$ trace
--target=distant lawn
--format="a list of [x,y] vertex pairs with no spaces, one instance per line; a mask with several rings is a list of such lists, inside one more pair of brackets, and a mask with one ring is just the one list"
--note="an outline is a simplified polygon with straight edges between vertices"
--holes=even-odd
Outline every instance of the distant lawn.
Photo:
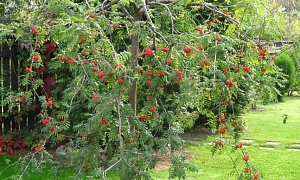
[[[258,111],[250,111],[243,116],[247,123],[247,132],[241,139],[251,139],[255,141],[248,147],[244,149],[250,154],[250,161],[258,166],[262,171],[265,180],[295,180],[300,179],[300,173],[299,169],[300,165],[300,151],[290,151],[286,150],[286,147],[292,147],[291,145],[295,143],[300,143],[300,97],[287,97],[284,103],[276,104],[276,108],[272,103],[266,106],[258,105]],[[199,172],[189,174],[188,180],[233,180],[237,178],[230,173],[234,172],[233,164],[227,154],[230,150],[230,148],[226,148],[224,152],[215,154],[212,158],[210,145],[206,144],[206,142],[210,142],[215,136],[210,136],[197,144],[186,143],[186,147],[191,154],[190,161],[199,167]],[[52,180],[56,179],[47,171],[36,173],[29,169],[30,173],[23,177],[24,180]],[[151,172],[154,180],[164,180],[168,179],[168,173],[167,169],[157,170]],[[236,164],[239,172],[241,172],[245,166],[240,154],[232,154],[233,158],[237,158]],[[1,180],[6,178],[16,172],[20,172],[20,169],[16,169],[12,167],[0,174]],[[66,177],[75,173],[71,168],[63,170],[58,179],[61,180],[70,179]],[[3,160],[7,157],[13,161],[17,161],[17,157],[0,156],[0,171],[7,166]],[[286,124],[283,124],[281,114],[287,114],[288,118]],[[267,141],[277,141],[282,143],[278,145],[266,144]],[[273,150],[269,150],[261,149],[260,146],[264,146],[273,147]],[[108,180],[117,180],[116,176],[111,176]]]

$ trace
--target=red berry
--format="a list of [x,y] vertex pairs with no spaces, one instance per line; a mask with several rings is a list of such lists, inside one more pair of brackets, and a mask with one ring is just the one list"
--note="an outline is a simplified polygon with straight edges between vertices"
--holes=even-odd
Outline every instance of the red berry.
[[57,128],[56,127],[52,127],[51,130],[51,132],[53,132],[57,130]]
[[238,148],[242,148],[243,144],[241,142],[240,144],[236,144],[236,146],[234,147]]
[[238,69],[237,65],[236,67],[235,65],[233,68],[234,71],[237,71]]
[[228,102],[226,101],[224,101],[223,104],[224,106],[228,106]]
[[153,76],[153,70],[148,70],[147,75],[149,76]]
[[238,50],[239,55],[242,55],[243,53],[243,51],[242,50]]
[[93,72],[98,72],[99,71],[98,68],[94,67],[93,70]]
[[218,20],[214,18],[212,21],[214,23],[218,22],[216,21]]
[[120,70],[122,70],[124,67],[122,64],[118,63],[115,65],[115,69],[116,68]]
[[81,136],[83,138],[85,138],[85,133],[82,133]]
[[42,149],[40,147],[36,147],[34,148],[35,152],[38,152]]
[[54,103],[51,101],[47,101],[46,104],[46,106],[51,107],[52,107]]
[[222,116],[218,119],[222,122],[226,119],[225,116]]
[[207,60],[204,62],[205,66],[210,66],[209,60],[208,62]]
[[252,171],[248,168],[245,168],[244,171],[246,173],[250,173]]
[[147,80],[147,85],[150,86],[151,84],[151,80]]
[[32,26],[32,31],[34,35],[37,35],[38,33],[37,27],[36,26]]
[[43,125],[45,125],[49,123],[51,121],[48,119],[42,119],[41,121]]
[[67,61],[65,57],[61,55],[59,57],[60,61],[65,62]]
[[182,80],[182,76],[179,76],[176,80],[176,82],[180,82]]
[[84,166],[84,170],[85,172],[89,172],[90,171],[90,167],[88,166]]
[[248,66],[243,66],[243,71],[245,72],[249,72],[250,71],[250,67]]
[[225,134],[226,132],[226,128],[222,128],[220,130],[219,128],[219,132],[222,134]]
[[227,75],[228,73],[227,69],[224,69],[223,72],[224,75]]
[[169,52],[169,49],[164,47],[164,48],[161,49],[162,51],[166,53]]
[[173,63],[171,59],[167,59],[166,62],[167,65],[171,65]]
[[194,28],[201,34],[205,33],[203,31],[203,30],[199,27]]
[[82,54],[83,55],[85,56],[87,53],[86,51],[83,51]]
[[275,56],[271,56],[271,60],[274,60],[275,58]]
[[67,59],[68,63],[73,64],[75,63],[75,60],[73,58],[69,57],[68,56],[68,61]]
[[27,67],[26,66],[25,71],[28,73],[32,73],[33,71],[31,68]]
[[144,121],[148,119],[148,116],[146,115],[142,115],[139,117],[141,120],[145,120]]
[[242,159],[245,161],[247,161],[251,158],[250,157],[249,155],[245,155],[245,157],[244,155]]
[[203,46],[199,46],[201,47],[197,48],[201,51],[203,51],[204,47],[203,49]]
[[33,56],[33,60],[36,61],[38,61],[40,56],[38,55],[40,54],[37,54]]
[[96,94],[93,94],[92,99],[93,97],[93,100],[97,101],[99,98]]
[[117,78],[119,79],[117,80],[119,84],[121,84],[125,81],[121,78]]
[[121,27],[118,25],[113,25],[113,27],[112,25],[113,29],[117,29]]
[[154,51],[149,48],[145,48],[145,56],[147,57],[151,57],[154,53]]
[[103,78],[106,74],[102,71],[100,71],[99,74],[98,72],[99,78]]
[[267,52],[267,49],[260,49],[259,52],[260,56],[265,57]]
[[85,38],[81,38],[79,43],[77,44],[81,44],[80,45],[85,42]]
[[102,125],[107,125],[108,123],[108,121],[104,119],[101,119],[100,121]]
[[157,107],[150,107],[149,110],[149,112],[154,113],[155,113],[157,109],[155,108]]
[[188,47],[184,47],[186,48],[183,48],[183,51],[188,54],[191,53],[192,49],[193,48]]
[[253,177],[254,179],[258,179],[259,178],[259,174],[254,174]]
[[176,76],[181,77],[179,76],[183,75],[183,72],[182,71],[178,71],[176,74]]
[[160,76],[164,76],[165,74],[165,72],[163,71],[159,71],[156,73]]
[[88,15],[90,18],[94,18],[96,16],[92,13],[88,13]]
[[234,81],[232,80],[227,80],[226,83],[229,87],[232,87],[234,85]]

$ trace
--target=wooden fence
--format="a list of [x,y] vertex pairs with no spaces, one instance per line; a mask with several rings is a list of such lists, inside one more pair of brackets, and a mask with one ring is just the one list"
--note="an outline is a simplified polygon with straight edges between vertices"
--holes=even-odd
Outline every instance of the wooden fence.
[[13,45],[11,48],[5,45],[0,48],[0,80],[1,84],[0,99],[1,103],[0,104],[1,111],[0,118],[0,134],[4,135],[5,133],[10,132],[24,128],[33,129],[34,121],[34,117],[37,114],[33,112],[27,112],[25,116],[24,114],[20,115],[20,111],[21,105],[13,110],[13,113],[8,113],[8,106],[3,105],[3,102],[7,95],[6,90],[11,90],[17,93],[20,89],[18,76],[21,74],[18,74],[17,69],[19,65],[17,57],[18,55],[17,49],[17,45]]

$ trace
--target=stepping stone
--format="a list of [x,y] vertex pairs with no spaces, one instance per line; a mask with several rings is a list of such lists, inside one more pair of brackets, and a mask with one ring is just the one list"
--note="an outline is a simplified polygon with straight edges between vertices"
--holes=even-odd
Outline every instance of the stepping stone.
[[300,151],[300,149],[292,148],[286,148],[286,150],[291,151]]
[[280,145],[281,143],[280,142],[272,141],[266,141],[266,144],[271,145]]
[[213,142],[208,142],[204,144],[208,145],[213,145],[215,143]]
[[300,144],[293,144],[290,146],[295,147],[300,147]]
[[258,148],[268,150],[274,150],[276,148],[271,147],[267,147],[261,146]]
[[253,143],[254,141],[255,140],[247,139],[241,139],[240,142],[243,143]]

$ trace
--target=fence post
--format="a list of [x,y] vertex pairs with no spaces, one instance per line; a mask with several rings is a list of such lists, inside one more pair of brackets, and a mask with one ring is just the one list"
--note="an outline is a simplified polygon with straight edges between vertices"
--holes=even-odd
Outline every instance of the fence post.
[[[17,45],[12,45],[14,46],[10,47],[6,45],[2,45],[0,48],[0,68],[1,84],[1,88],[8,88],[14,91],[18,91],[18,77],[17,70],[16,72],[18,66],[17,53]],[[12,131],[15,125],[13,115],[9,115],[8,117],[1,117],[1,121],[0,126],[1,134],[5,133],[9,131]],[[6,106],[2,107],[2,102],[4,98],[5,92],[1,92],[1,113],[8,111],[8,107]]]

